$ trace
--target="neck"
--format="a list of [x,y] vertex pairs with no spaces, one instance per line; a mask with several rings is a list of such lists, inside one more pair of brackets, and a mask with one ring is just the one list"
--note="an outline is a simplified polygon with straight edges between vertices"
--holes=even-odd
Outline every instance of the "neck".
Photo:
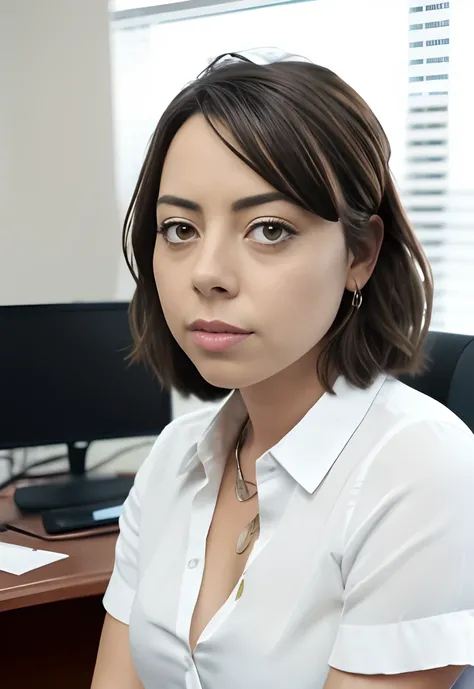
[[304,416],[323,394],[324,390],[317,376],[313,355],[309,361],[304,358],[272,377],[255,385],[239,390],[246,407],[250,421],[249,430],[245,444],[247,452],[257,458],[282,439]]

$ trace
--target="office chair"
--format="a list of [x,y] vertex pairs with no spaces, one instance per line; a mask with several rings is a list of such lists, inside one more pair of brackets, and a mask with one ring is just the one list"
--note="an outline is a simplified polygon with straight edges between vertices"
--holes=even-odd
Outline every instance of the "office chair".
[[399,379],[406,384],[430,396],[443,404],[453,412],[474,432],[474,336],[431,331],[428,335],[425,346],[428,359],[427,371],[418,376],[404,375]]

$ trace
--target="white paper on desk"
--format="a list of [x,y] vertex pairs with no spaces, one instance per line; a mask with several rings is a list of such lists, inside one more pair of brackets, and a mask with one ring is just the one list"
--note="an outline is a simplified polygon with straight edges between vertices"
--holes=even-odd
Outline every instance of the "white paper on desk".
[[54,552],[34,549],[8,543],[0,542],[0,570],[13,574],[20,575],[68,557],[68,555]]

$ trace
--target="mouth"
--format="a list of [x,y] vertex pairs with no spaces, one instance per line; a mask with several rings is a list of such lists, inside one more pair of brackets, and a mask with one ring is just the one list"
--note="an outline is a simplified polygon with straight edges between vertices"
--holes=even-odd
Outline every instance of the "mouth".
[[190,327],[190,331],[218,334],[230,334],[249,335],[253,332],[224,322],[216,320],[211,321],[197,320],[192,323]]
[[190,327],[191,332],[194,343],[204,350],[211,352],[223,352],[228,350],[242,342],[252,335],[254,331],[245,330],[236,326],[219,321],[209,321],[197,320]]

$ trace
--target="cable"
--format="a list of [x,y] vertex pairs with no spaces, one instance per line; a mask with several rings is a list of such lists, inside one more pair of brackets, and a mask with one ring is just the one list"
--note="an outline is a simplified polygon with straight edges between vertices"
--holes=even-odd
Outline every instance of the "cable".
[[[67,459],[67,455],[59,455],[36,461],[30,465],[24,470],[13,475],[8,479],[0,483],[0,491],[12,484],[23,478],[40,479],[46,479],[69,474],[69,471],[58,472],[42,474],[35,474],[31,475],[28,473],[31,469],[61,460]],[[154,440],[148,440],[121,449],[115,452],[86,470],[87,474],[96,470],[109,463],[115,459],[127,453],[153,444]]]
[[[64,455],[59,455],[39,460],[33,463],[24,470],[11,475],[8,479],[0,483],[0,491],[19,480],[28,477],[28,471],[33,468],[51,463],[60,460],[68,458]],[[45,475],[37,476],[31,476],[31,478],[38,478],[46,476],[54,476],[50,473]]]

